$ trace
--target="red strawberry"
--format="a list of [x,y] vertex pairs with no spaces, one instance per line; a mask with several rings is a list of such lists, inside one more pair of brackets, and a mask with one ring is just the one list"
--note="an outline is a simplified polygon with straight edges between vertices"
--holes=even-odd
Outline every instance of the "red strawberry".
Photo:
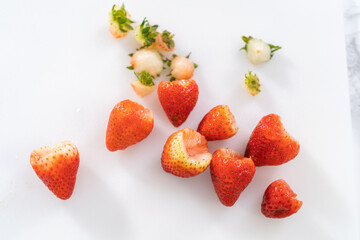
[[284,180],[280,179],[275,181],[269,185],[265,192],[263,197],[263,201],[261,205],[261,211],[266,217],[273,218],[284,218],[289,216],[297,212],[301,207],[303,202],[296,199],[297,194],[295,194],[287,183]]
[[79,154],[78,150],[75,145],[68,141],[64,141],[54,146],[48,146],[37,148],[32,152],[30,158],[30,162],[37,175],[48,188],[59,198],[65,200],[71,197],[75,185],[76,179],[76,175],[78,170],[79,164]]
[[110,115],[106,135],[106,146],[109,151],[123,150],[130,146],[135,144],[146,138],[150,133],[153,129],[154,121],[153,115],[151,111],[140,104],[129,100],[125,100],[118,103],[113,109]]
[[218,105],[210,110],[204,117],[200,123],[197,130],[200,133],[205,136],[208,141],[215,140],[221,140],[229,138],[233,136],[237,133],[238,129],[234,115],[230,112],[230,108],[226,105]]
[[173,82],[163,81],[159,83],[158,90],[158,96],[161,104],[164,110],[172,124],[176,127],[180,126],[186,120],[188,116],[195,106],[198,98],[199,92],[198,86],[194,80],[178,80]]
[[185,128],[185,129],[178,131],[174,133],[168,138],[163,150],[161,161],[163,169],[167,172],[180,177],[192,177],[197,175],[201,173],[206,170],[210,163],[212,156],[208,149],[207,142],[204,136],[192,129]]
[[251,181],[255,173],[255,166],[253,162],[250,158],[245,158],[240,154],[233,150],[228,148],[226,149],[222,148],[215,151],[213,155],[210,166],[211,175],[213,184],[216,192],[222,204],[226,206],[232,206],[237,200],[242,192],[248,185]]
[[250,157],[254,162],[256,166],[273,165],[279,165],[287,162],[291,160],[296,157],[299,151],[300,147],[299,143],[287,133],[282,124],[279,116],[275,114],[271,114],[262,118],[252,133],[246,149],[245,156]]

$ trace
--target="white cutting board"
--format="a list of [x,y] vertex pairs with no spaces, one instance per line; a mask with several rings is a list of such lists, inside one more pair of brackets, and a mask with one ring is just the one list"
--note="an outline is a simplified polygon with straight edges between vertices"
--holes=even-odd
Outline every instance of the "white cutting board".
[[[158,101],[156,93],[143,99],[135,95],[129,84],[136,76],[124,67],[130,65],[128,54],[138,47],[131,33],[126,39],[116,40],[109,34],[107,15],[114,1],[37,1],[2,1],[0,8],[0,157],[0,239],[123,239],[358,239],[357,195],[352,157],[348,89],[344,46],[341,4],[337,0],[211,1],[126,1],[126,7],[138,24],[145,16],[154,24],[175,33],[176,53],[182,55],[192,52],[191,57],[199,66],[194,75],[200,89],[198,103],[186,122],[178,129],[170,124]],[[253,180],[233,207],[227,208],[220,203],[213,188],[208,170],[195,178],[181,179],[166,173],[161,168],[160,159],[163,146],[168,136],[176,130],[187,127],[196,128],[205,113],[218,104],[228,104],[235,115],[240,128],[238,134],[229,140],[208,143],[211,152],[221,147],[230,147],[243,153],[250,134],[262,116],[271,113],[279,113],[286,128],[301,144],[300,154],[292,162],[276,167],[259,167]],[[30,153],[36,147],[58,143],[66,138],[78,146],[81,160],[74,192],[69,200],[63,201],[53,196],[33,172],[29,162]],[[115,103],[128,98],[141,103],[153,111],[156,125],[148,138],[124,151],[111,153],[105,147],[105,133],[109,115]],[[285,179],[304,203],[299,212],[291,217],[280,220],[265,218],[260,211],[263,192],[270,183],[280,178]],[[247,60],[244,52],[239,50],[243,45],[241,35],[251,35],[283,47],[269,63],[254,67]],[[262,84],[262,92],[256,97],[250,96],[243,87],[244,74],[249,70],[255,71]]]

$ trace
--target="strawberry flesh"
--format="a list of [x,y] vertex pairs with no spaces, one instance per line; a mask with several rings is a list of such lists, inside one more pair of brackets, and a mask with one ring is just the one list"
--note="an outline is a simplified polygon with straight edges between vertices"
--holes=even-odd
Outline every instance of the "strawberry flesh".
[[192,177],[197,175],[203,172],[209,166],[212,155],[208,152],[207,142],[204,136],[192,129],[185,128],[172,134],[168,139],[164,147],[164,148],[161,160],[162,166],[165,171],[179,177]]

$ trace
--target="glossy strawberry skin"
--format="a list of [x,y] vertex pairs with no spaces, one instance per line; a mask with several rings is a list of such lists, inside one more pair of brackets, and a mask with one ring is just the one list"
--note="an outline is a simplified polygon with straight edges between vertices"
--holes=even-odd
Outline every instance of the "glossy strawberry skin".
[[246,149],[245,156],[250,157],[254,162],[256,166],[275,165],[279,165],[287,162],[293,159],[298,155],[300,147],[299,143],[286,132],[281,121],[279,116],[275,114],[270,114],[262,118],[252,133]]
[[197,131],[204,135],[208,141],[217,140],[222,140],[227,139],[233,136],[237,133],[238,129],[235,119],[234,115],[230,112],[230,108],[226,105],[218,105],[210,110],[204,117],[200,123],[198,127]]
[[271,218],[284,218],[289,216],[297,212],[302,206],[303,202],[296,199],[297,194],[295,194],[288,184],[284,180],[280,179],[275,181],[269,185],[265,192],[263,197],[263,201],[261,205],[261,211],[266,217]]
[[135,144],[141,141],[147,137],[151,133],[154,124],[154,120],[152,112],[148,109],[144,107],[140,104],[129,100],[125,100],[118,103],[113,109],[110,115],[107,128],[106,137],[106,146],[109,151],[123,150],[130,146]]
[[34,170],[37,175],[48,188],[51,191],[59,198],[63,200],[70,198],[73,192],[80,160],[78,150],[75,145],[68,141],[64,141],[54,146],[47,146],[38,148],[34,150],[31,154],[30,159],[30,163]]
[[226,149],[222,148],[214,151],[213,157],[211,161],[210,168],[211,176],[214,187],[219,199],[223,205],[228,206],[228,207],[233,206],[241,194],[251,181],[256,171],[255,166],[252,160],[244,157],[240,154],[231,149]]
[[199,89],[197,83],[193,80],[178,80],[173,82],[163,81],[158,85],[158,97],[161,104],[167,116],[172,124],[176,127],[180,126],[181,124],[185,122],[190,113],[194,108],[197,102],[199,93]]

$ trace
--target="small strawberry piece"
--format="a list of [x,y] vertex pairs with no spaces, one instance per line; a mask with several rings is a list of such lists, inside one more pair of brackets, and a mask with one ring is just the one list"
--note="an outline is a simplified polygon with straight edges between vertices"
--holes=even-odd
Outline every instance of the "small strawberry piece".
[[256,74],[252,74],[252,72],[250,71],[246,74],[245,75],[245,79],[244,83],[247,90],[252,96],[254,96],[261,92],[261,86],[259,80],[259,79]]
[[207,142],[204,136],[192,129],[185,128],[185,129],[178,131],[174,133],[168,138],[163,150],[161,161],[163,169],[167,172],[180,177],[186,178],[195,176],[201,173],[206,170],[210,163],[212,156],[208,149]]
[[163,70],[163,61],[160,54],[156,50],[142,49],[137,51],[133,54],[131,58],[130,63],[135,72],[141,73],[143,71],[147,72],[152,76],[154,77],[159,75]]
[[112,9],[109,13],[109,20],[110,24],[109,29],[110,33],[112,34],[114,38],[121,38],[127,36],[127,34],[134,28],[130,25],[134,22],[129,18],[131,17],[129,13],[125,10],[125,7],[123,3],[122,6],[117,5],[113,5]]
[[176,56],[171,60],[170,68],[171,68],[171,76],[177,80],[186,80],[190,79],[193,75],[195,67],[195,65],[188,57]]
[[228,206],[228,207],[233,206],[243,191],[248,185],[251,181],[255,173],[255,166],[253,162],[250,158],[246,158],[232,149],[226,149],[222,148],[215,151],[212,158],[210,166],[211,176],[214,187],[219,199],[223,205]]
[[142,97],[146,96],[150,94],[156,90],[156,85],[154,85],[148,86],[143,84],[138,80],[136,80],[132,82],[131,85],[133,89],[138,96]]
[[227,139],[233,136],[237,133],[238,129],[235,118],[231,112],[230,113],[230,108],[226,105],[218,105],[210,110],[204,117],[200,123],[197,130],[200,133],[205,136],[208,141],[215,140],[220,140]]
[[135,76],[139,79],[131,83],[131,85],[135,92],[138,96],[143,97],[148,95],[152,93],[152,92],[156,90],[156,86],[153,81],[153,79],[151,75],[145,71],[142,71],[140,74],[136,72],[134,72]]
[[157,37],[156,38],[156,45],[158,50],[161,51],[170,52],[174,50],[175,46],[175,44],[173,40],[174,35],[169,32],[166,30],[164,30],[163,33],[158,33]]
[[303,203],[302,201],[296,199],[297,194],[295,194],[288,184],[282,179],[278,179],[280,180],[275,181],[269,185],[265,192],[263,197],[263,201],[261,205],[261,211],[266,217],[271,218],[284,218],[289,216],[297,212],[301,207]]
[[141,141],[147,137],[153,129],[154,121],[153,115],[151,111],[140,104],[129,100],[125,100],[115,105],[110,115],[106,135],[106,146],[109,151],[123,150],[130,146],[135,144]]
[[194,80],[179,80],[171,82],[163,81],[158,85],[158,96],[161,104],[164,110],[172,124],[176,127],[180,126],[187,118],[195,106],[198,98],[199,92],[198,86]]
[[151,48],[155,47],[156,38],[158,34],[158,32],[156,31],[158,27],[158,25],[150,25],[147,19],[145,18],[144,18],[141,24],[134,29],[134,33],[136,41],[141,45],[141,48]]
[[295,158],[299,152],[300,146],[298,142],[287,133],[282,124],[279,116],[275,114],[270,114],[262,118],[252,133],[246,149],[245,156],[250,157],[254,162],[256,166],[275,165],[279,165],[287,162]]
[[63,200],[70,198],[73,192],[76,180],[76,176],[78,169],[80,160],[78,150],[75,145],[68,141],[64,141],[54,146],[48,146],[37,148],[31,153],[30,159],[30,163],[32,167],[37,175],[48,188],[51,191],[59,198]]

